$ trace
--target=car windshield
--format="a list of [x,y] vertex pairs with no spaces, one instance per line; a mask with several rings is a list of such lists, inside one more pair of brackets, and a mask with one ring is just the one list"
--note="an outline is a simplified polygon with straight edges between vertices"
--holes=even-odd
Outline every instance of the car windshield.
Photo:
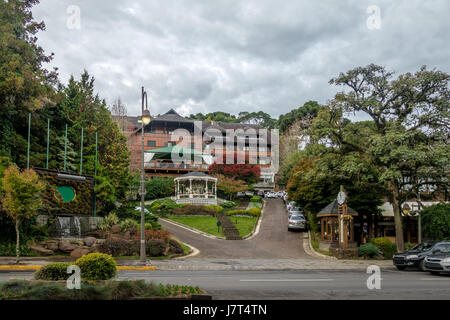
[[425,251],[430,250],[435,244],[435,242],[423,242],[425,243],[421,243],[416,246],[412,248],[412,250]]
[[437,248],[434,249],[439,250],[440,250],[441,253],[450,253],[450,243],[445,243],[447,244],[441,244],[435,247]]
[[304,220],[306,219],[302,216],[298,215],[294,215],[293,217],[292,215],[290,219],[293,220],[299,221],[300,220]]

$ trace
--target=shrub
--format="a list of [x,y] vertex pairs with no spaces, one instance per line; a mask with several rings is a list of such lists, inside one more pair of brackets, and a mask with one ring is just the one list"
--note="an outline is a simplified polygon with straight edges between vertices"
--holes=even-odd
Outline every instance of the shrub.
[[146,181],[145,185],[146,191],[145,199],[150,200],[164,198],[169,197],[174,195],[175,190],[174,178],[168,177],[156,177]]
[[257,208],[252,208],[247,211],[248,213],[248,215],[256,217],[259,217],[261,213],[261,209]]
[[170,199],[164,199],[155,201],[149,206],[146,208],[151,212],[159,216],[164,217],[172,213],[173,208],[174,209],[183,207],[183,205],[179,205],[174,201]]
[[98,229],[105,231],[109,230],[113,225],[116,225],[120,223],[118,216],[113,212],[111,212],[111,213],[98,223]]
[[[0,256],[6,256],[11,257],[16,255],[16,245],[17,244],[9,242],[11,243],[0,243]],[[33,256],[33,254],[28,245],[24,244],[20,244],[20,248],[19,248],[21,257],[22,256]]]
[[114,238],[115,239],[108,239],[99,245],[96,249],[101,253],[108,254],[114,256],[131,256],[138,255],[140,251],[139,244],[137,241]]
[[169,252],[175,254],[180,254],[184,253],[184,249],[183,248],[179,242],[173,239],[172,238],[169,242]]
[[375,245],[378,250],[382,252],[383,256],[387,259],[391,259],[394,254],[395,254],[397,250],[396,245],[391,242],[388,238],[375,238],[371,240],[371,243]]
[[129,218],[123,221],[119,224],[123,233],[125,231],[132,228],[139,227],[139,223],[136,220]]
[[116,263],[112,256],[107,254],[99,253],[92,253],[82,257],[77,260],[75,264],[79,266],[81,270],[82,279],[87,280],[107,280],[115,277],[117,273],[116,268]]
[[[146,230],[145,234],[145,238],[147,241],[150,240],[161,240],[167,243],[169,242],[170,232],[163,230]],[[140,239],[140,229],[134,237],[134,239]]]
[[256,202],[258,203],[262,201],[262,198],[259,196],[256,195],[251,197],[250,202]]
[[71,264],[69,263],[60,262],[56,263],[51,263],[44,266],[40,269],[34,273],[34,277],[36,280],[57,281],[63,280],[67,280],[70,275],[70,274],[67,273],[67,269]]
[[249,216],[258,217],[261,213],[261,209],[257,208],[251,208],[253,209],[245,210],[231,210],[225,213],[228,216],[246,215]]
[[151,240],[147,242],[146,249],[147,254],[152,257],[157,257],[164,256],[167,248],[166,242],[165,242],[162,240]]
[[361,257],[367,257],[372,258],[379,254],[381,254],[380,253],[375,245],[371,243],[370,243],[359,246],[358,255]]
[[145,223],[145,229],[148,230],[153,230],[153,225],[150,223]]
[[173,209],[172,212],[176,215],[209,215],[213,216],[217,213],[214,209],[209,209],[205,206],[201,205],[189,205],[182,207]]
[[218,213],[222,212],[224,208],[220,206],[216,205],[206,205],[205,208],[209,210],[213,210],[217,212]]
[[226,212],[227,217],[228,216],[243,215],[247,215],[247,211],[245,210],[240,209],[242,210],[237,209],[239,210],[231,210]]
[[231,202],[226,202],[221,204],[222,207],[227,208],[232,208],[236,206],[237,204],[235,202],[229,201]]
[[405,250],[411,250],[414,246],[412,243],[408,242],[406,243],[405,244]]

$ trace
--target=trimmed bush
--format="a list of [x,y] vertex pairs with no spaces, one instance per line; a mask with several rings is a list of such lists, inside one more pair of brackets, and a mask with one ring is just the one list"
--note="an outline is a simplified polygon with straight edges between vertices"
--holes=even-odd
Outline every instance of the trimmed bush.
[[34,277],[36,280],[55,281],[66,280],[69,278],[70,274],[67,273],[67,269],[71,264],[69,263],[59,262],[57,263],[51,263],[44,266],[40,269],[34,273]]
[[183,207],[173,209],[172,212],[176,215],[206,215],[215,216],[217,210],[209,209],[205,206],[201,205],[188,205]]
[[395,244],[394,244],[387,238],[375,238],[371,240],[371,243],[375,245],[378,250],[382,252],[383,256],[387,259],[392,259],[393,255],[397,252],[397,248]]
[[261,213],[261,209],[257,208],[253,208],[249,210],[231,210],[227,212],[226,213],[227,216],[233,216],[244,215],[256,217],[259,217]]
[[251,197],[250,202],[256,202],[258,203],[262,201],[262,198],[259,196],[256,195]]
[[146,247],[147,255],[151,256],[152,257],[157,257],[164,256],[167,248],[166,242],[165,242],[162,240],[150,240],[149,242],[148,240]]
[[117,273],[116,268],[116,263],[112,256],[107,254],[99,253],[91,253],[80,258],[74,263],[79,266],[81,270],[81,276],[83,280],[108,280],[116,276]]
[[183,248],[179,242],[173,239],[172,238],[169,242],[169,252],[173,254],[180,254],[184,253],[184,249]]
[[358,255],[361,257],[365,257],[372,258],[379,254],[381,254],[380,253],[375,245],[371,243],[370,243],[359,246]]
[[251,209],[247,211],[250,216],[259,217],[261,213],[261,209],[257,208],[251,208]]
[[209,210],[213,210],[217,212],[218,213],[222,212],[224,209],[223,207],[216,205],[206,205],[205,208]]
[[101,253],[108,254],[114,256],[131,256],[138,255],[140,251],[139,245],[138,241],[133,241],[122,239],[116,238],[108,239],[99,245],[96,249]]
[[226,212],[227,217],[228,216],[243,215],[248,215],[247,211],[245,210],[240,209],[242,210],[237,209],[239,210],[231,210]]
[[234,202],[230,201],[231,202],[226,202],[221,204],[222,207],[227,208],[232,208],[238,205]]

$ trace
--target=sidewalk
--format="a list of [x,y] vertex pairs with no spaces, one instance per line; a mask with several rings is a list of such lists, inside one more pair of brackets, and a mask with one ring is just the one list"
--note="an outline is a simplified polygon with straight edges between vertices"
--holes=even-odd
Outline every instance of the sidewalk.
[[[153,271],[157,270],[164,271],[250,271],[273,271],[296,270],[364,270],[371,265],[376,265],[384,269],[394,269],[391,260],[332,260],[310,259],[203,259],[187,258],[189,259],[163,260],[148,260],[147,266],[142,267],[139,260],[117,260],[118,270],[125,271]],[[15,258],[0,258],[0,270],[17,271],[30,271],[39,269],[42,266],[56,260],[49,258],[23,258],[20,265],[15,265]],[[66,259],[66,263],[72,260]]]

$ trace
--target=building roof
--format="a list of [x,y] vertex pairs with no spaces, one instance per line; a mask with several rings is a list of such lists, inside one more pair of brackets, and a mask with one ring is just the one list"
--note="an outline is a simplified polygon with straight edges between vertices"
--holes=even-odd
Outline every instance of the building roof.
[[[333,215],[337,215],[338,213],[338,203],[336,198],[335,200],[319,212],[320,213],[316,215],[319,217],[322,216]],[[352,207],[347,206],[347,214],[354,215],[352,216],[357,216],[358,214],[356,211],[351,208]]]
[[202,172],[196,171],[194,171],[180,176],[175,179],[176,180],[181,180],[189,178],[193,178],[208,179],[216,180],[218,179],[214,177],[206,174]]
[[164,114],[154,118],[153,121],[165,121],[184,122],[191,122],[191,120],[188,120],[183,117],[177,113],[174,109],[170,109],[167,113]]

